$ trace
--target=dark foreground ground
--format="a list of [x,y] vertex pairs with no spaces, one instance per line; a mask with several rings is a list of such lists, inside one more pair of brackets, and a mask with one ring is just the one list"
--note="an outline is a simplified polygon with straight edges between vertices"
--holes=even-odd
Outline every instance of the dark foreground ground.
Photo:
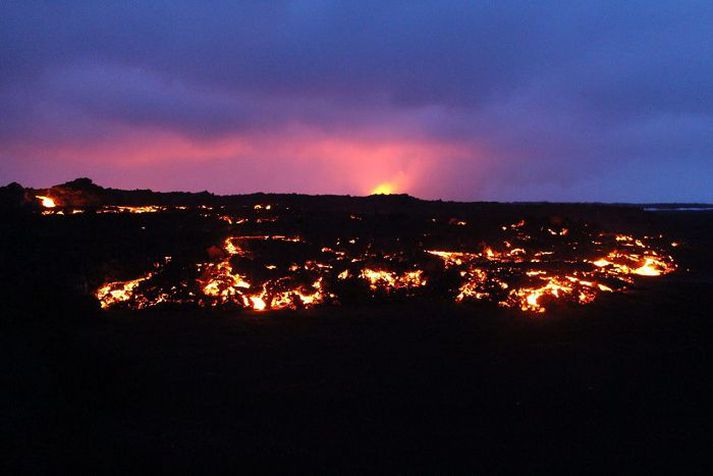
[[3,437],[1,466],[24,473],[90,470],[123,474],[155,470],[203,472],[222,470],[305,471],[493,472],[566,470],[571,473],[610,471],[621,472],[711,473],[713,445],[710,435],[711,381],[710,347],[713,336],[712,214],[698,212],[656,215],[662,227],[686,244],[679,259],[682,271],[645,284],[630,293],[606,296],[591,305],[563,310],[533,319],[495,308],[418,301],[344,308],[325,308],[267,316],[181,311],[109,312],[57,309],[55,319],[30,320],[7,319],[0,335],[0,419]]
[[710,469],[710,367],[706,360],[711,335],[709,291],[698,287],[701,298],[687,304],[679,301],[683,288],[663,290],[656,301],[594,306],[572,316],[533,320],[449,309],[386,307],[377,310],[323,313],[332,315],[255,319],[177,315],[113,316],[71,332],[38,332],[29,339],[3,333],[3,432],[12,437],[2,462],[16,469],[39,471],[89,469],[120,473],[154,470],[188,470],[198,472],[255,467],[265,470],[340,470],[501,471],[524,469],[535,473],[553,469],[581,470],[655,470],[705,472]]

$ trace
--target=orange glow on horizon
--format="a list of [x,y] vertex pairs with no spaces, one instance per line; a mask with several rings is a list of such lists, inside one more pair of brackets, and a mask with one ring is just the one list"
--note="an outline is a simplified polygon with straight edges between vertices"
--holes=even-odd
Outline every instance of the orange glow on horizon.
[[395,187],[391,184],[387,182],[378,185],[371,191],[371,195],[390,195],[396,193]]
[[[76,176],[87,175],[103,185],[120,188],[149,188],[159,191],[183,190],[200,191],[206,188],[215,194],[248,193],[259,191],[318,194],[376,194],[412,193],[418,196],[429,196],[428,185],[433,174],[443,170],[443,161],[479,156],[480,152],[468,145],[414,137],[385,137],[381,131],[364,131],[347,134],[329,134],[308,128],[299,127],[268,133],[239,133],[216,137],[195,138],[164,130],[121,128],[111,135],[84,142],[68,141],[55,144],[17,144],[11,148],[16,155],[39,157],[39,161],[55,164],[61,161]],[[233,172],[238,180],[228,180]]]

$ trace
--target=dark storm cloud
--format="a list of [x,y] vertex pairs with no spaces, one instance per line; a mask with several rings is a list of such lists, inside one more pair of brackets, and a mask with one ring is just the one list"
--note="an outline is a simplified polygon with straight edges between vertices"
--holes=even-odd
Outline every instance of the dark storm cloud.
[[[708,184],[713,180],[713,3],[705,1],[577,2],[362,1],[228,2],[94,2],[9,1],[0,6],[0,169],[3,181],[18,179],[43,183],[56,179],[57,162],[68,158],[50,153],[53,146],[82,155],[97,141],[124,143],[126,131],[168,134],[199,143],[235,138],[268,148],[262,154],[237,153],[234,162],[266,161],[289,150],[272,144],[293,141],[303,150],[304,136],[336,139],[341,145],[331,150],[353,150],[353,141],[411,151],[404,143],[427,143],[431,182],[411,182],[409,191],[422,195],[464,199],[713,200]],[[108,159],[95,157],[96,169],[112,170]],[[430,155],[432,150],[457,150],[440,158]],[[231,186],[238,192],[245,185],[231,176]],[[214,171],[224,177],[225,162]]]

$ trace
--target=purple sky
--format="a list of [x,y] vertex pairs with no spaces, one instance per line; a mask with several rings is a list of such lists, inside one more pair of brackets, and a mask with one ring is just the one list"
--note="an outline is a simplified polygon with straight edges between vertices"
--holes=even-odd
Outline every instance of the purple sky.
[[367,194],[380,184],[424,198],[468,200],[665,201],[713,201],[713,3],[709,1],[444,1],[194,1],[168,0],[151,2],[6,0],[0,3],[0,184],[16,181],[29,186],[44,186],[87,175],[104,186],[239,193],[258,191]]

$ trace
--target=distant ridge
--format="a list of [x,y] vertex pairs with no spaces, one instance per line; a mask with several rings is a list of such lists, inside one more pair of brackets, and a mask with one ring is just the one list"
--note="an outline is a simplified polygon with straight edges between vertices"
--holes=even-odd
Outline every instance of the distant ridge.
[[314,206],[322,203],[329,208],[337,207],[340,202],[349,202],[350,206],[360,203],[371,208],[377,204],[388,209],[428,204],[445,204],[468,206],[505,206],[516,205],[539,206],[574,206],[636,208],[647,211],[698,211],[713,210],[713,204],[701,203],[645,203],[565,202],[534,201],[528,202],[506,202],[484,201],[464,202],[420,199],[404,193],[398,194],[377,194],[365,196],[339,195],[330,194],[316,195],[293,193],[280,193],[260,192],[245,194],[218,195],[207,191],[197,192],[159,192],[148,189],[126,190],[100,186],[89,177],[82,177],[47,188],[25,188],[21,184],[14,182],[0,188],[0,205],[4,208],[36,205],[36,195],[52,196],[59,206],[74,207],[97,207],[109,205],[129,206],[148,205],[185,206],[210,205],[221,205],[277,199],[289,202],[304,202]]

